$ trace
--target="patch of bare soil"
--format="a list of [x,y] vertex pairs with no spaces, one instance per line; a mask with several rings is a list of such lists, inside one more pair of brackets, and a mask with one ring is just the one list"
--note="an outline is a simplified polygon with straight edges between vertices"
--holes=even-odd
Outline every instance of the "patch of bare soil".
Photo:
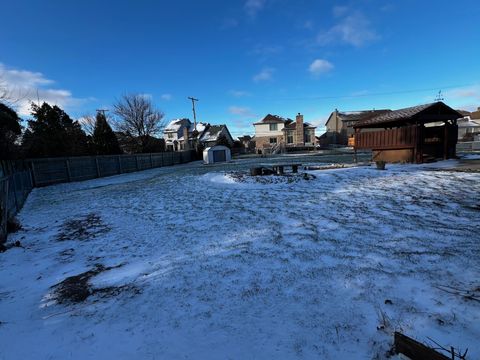
[[227,175],[237,182],[244,183],[248,182],[253,183],[267,184],[290,183],[296,183],[300,181],[307,181],[315,179],[316,177],[315,175],[306,173],[288,173],[281,175],[271,174],[273,175],[264,175],[252,176],[247,172],[232,172]]
[[59,283],[51,287],[53,291],[52,299],[56,301],[59,304],[71,304],[83,302],[92,295],[96,295],[102,297],[108,297],[115,296],[125,291],[130,291],[136,294],[140,293],[140,289],[133,285],[122,285],[117,287],[112,286],[101,288],[94,288],[89,284],[89,280],[93,277],[105,271],[120,267],[121,265],[110,267],[106,267],[98,263],[94,268],[80,274],[68,277]]
[[81,241],[93,238],[97,236],[108,232],[111,229],[102,221],[101,217],[94,213],[91,213],[81,218],[73,220],[66,221],[62,226],[61,231],[57,237],[57,241],[75,240],[79,240]]

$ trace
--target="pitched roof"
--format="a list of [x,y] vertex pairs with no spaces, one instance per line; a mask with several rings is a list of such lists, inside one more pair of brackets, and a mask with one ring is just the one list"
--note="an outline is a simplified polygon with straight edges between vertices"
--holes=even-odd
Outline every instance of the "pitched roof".
[[357,122],[353,127],[373,127],[376,125],[398,123],[405,123],[412,122],[417,120],[426,122],[441,121],[451,119],[456,119],[462,117],[462,115],[442,102],[435,102],[391,111],[363,120]]
[[253,138],[249,135],[246,135],[238,137],[239,140],[242,141],[248,141],[252,139]]
[[[284,127],[287,129],[292,130],[296,129],[296,122],[293,122],[288,124]],[[314,126],[311,124],[307,122],[304,122],[303,125],[304,128],[316,128],[316,126]]]
[[206,142],[217,141],[223,129],[225,128],[232,141],[233,141],[233,138],[232,138],[226,125],[222,124],[223,125],[210,125],[203,133],[200,137],[199,141]]
[[258,122],[254,123],[254,125],[256,125],[268,123],[289,123],[293,121],[293,120],[287,118],[287,119],[284,118],[277,115],[267,114],[263,119]]
[[165,128],[164,132],[174,132],[178,131],[181,127],[183,125],[189,126],[190,122],[190,120],[186,118],[182,118],[184,119],[175,119],[170,122]]
[[341,121],[356,121],[365,120],[384,113],[392,111],[389,109],[381,109],[379,110],[368,110],[354,111],[338,112],[338,115]]

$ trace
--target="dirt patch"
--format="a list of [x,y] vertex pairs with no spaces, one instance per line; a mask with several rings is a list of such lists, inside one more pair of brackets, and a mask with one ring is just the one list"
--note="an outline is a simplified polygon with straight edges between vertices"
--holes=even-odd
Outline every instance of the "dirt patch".
[[51,287],[53,291],[51,299],[55,301],[59,304],[71,304],[83,302],[92,295],[97,295],[101,297],[108,297],[115,296],[123,292],[128,290],[136,294],[140,293],[140,289],[132,285],[112,286],[100,288],[92,288],[89,282],[91,278],[105,271],[106,271],[123,266],[121,265],[106,267],[98,263],[94,268],[80,274],[68,277],[59,283]]
[[57,241],[75,240],[79,240],[81,241],[93,238],[97,236],[108,232],[111,229],[102,221],[101,217],[94,213],[91,213],[81,218],[73,220],[66,221],[62,226],[61,231],[57,237]]
[[252,176],[247,172],[231,172],[226,175],[235,181],[235,182],[244,183],[274,184],[285,183],[296,183],[302,181],[307,181],[315,179],[316,177],[315,175],[306,173],[292,173],[280,175],[266,175]]

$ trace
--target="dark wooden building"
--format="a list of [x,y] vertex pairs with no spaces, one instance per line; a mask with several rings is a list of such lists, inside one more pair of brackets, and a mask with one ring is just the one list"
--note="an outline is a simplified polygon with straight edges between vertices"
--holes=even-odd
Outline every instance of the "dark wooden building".
[[442,102],[431,103],[387,112],[374,117],[357,122],[354,126],[355,132],[354,146],[355,150],[362,149],[369,149],[373,151],[373,160],[391,162],[410,162],[421,163],[433,159],[447,159],[455,157],[458,130],[457,121],[462,115]]

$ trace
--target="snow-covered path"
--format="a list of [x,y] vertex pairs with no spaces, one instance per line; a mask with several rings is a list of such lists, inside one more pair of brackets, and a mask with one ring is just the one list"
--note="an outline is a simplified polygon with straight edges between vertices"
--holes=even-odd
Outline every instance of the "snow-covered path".
[[[0,359],[63,359],[67,358],[158,359],[283,359],[297,358],[356,359],[385,358],[395,329],[426,342],[428,336],[441,344],[469,350],[470,359],[480,358],[480,303],[438,289],[445,286],[480,292],[480,174],[430,170],[428,166],[396,165],[382,172],[370,167],[308,172],[316,179],[263,184],[250,181],[238,182],[219,167],[185,166],[172,173],[163,169],[33,190],[19,217],[24,229],[11,237],[11,241],[20,240],[25,248],[14,248],[0,256]],[[57,304],[52,297],[52,286],[71,276],[94,268],[98,264],[116,267],[91,278],[91,288],[119,288],[111,293],[100,292],[77,304]],[[75,221],[87,229],[82,232],[71,232]]]

